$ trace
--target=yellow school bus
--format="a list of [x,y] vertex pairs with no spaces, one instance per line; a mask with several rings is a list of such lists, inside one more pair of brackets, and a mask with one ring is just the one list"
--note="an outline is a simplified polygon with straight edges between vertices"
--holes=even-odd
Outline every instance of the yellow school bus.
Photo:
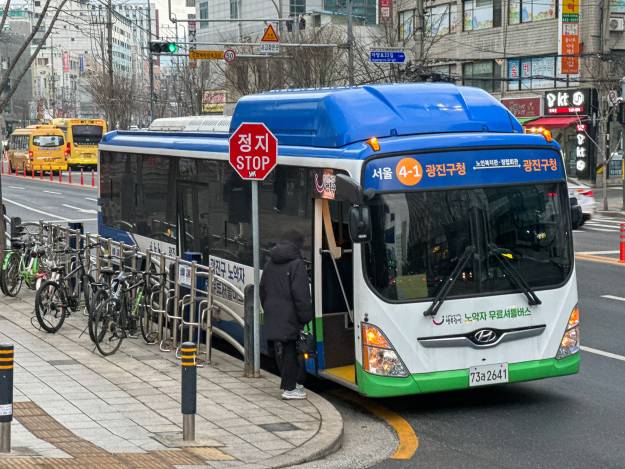
[[51,124],[59,128],[64,132],[66,141],[65,146],[65,154],[70,167],[90,167],[94,168],[97,166],[98,144],[101,139],[103,134],[107,131],[106,125],[106,121],[102,119],[57,118],[51,121]]
[[50,125],[34,125],[26,128],[16,129],[10,136],[8,142],[8,158],[10,171],[24,171],[28,172],[35,171],[65,171],[69,167],[64,153],[65,145],[65,138],[62,130]]

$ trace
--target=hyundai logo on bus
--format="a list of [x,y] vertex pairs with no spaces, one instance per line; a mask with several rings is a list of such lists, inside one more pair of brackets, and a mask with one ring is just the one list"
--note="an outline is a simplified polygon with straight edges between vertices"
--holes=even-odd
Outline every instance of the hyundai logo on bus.
[[264,180],[277,164],[277,139],[269,129],[262,123],[242,123],[232,135],[229,140],[229,160],[231,165],[243,180],[253,180],[260,181]]
[[473,333],[473,337],[475,342],[481,345],[489,344],[496,341],[498,337],[497,332],[491,329],[481,329]]

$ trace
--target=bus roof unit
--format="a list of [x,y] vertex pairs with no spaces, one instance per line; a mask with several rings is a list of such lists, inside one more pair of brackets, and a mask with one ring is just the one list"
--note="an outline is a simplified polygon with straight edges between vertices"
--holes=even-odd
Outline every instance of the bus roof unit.
[[523,133],[523,128],[507,109],[493,97],[481,89],[444,84],[429,84],[373,85],[345,88],[277,91],[243,97],[237,102],[230,128],[230,134],[243,122],[263,122],[277,137],[281,145],[291,145],[336,148],[375,137],[381,138],[385,137],[435,133],[470,132]]

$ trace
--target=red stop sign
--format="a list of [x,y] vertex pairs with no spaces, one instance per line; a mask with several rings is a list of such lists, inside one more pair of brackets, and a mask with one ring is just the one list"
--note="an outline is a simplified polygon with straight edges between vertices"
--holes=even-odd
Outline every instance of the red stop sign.
[[263,123],[242,123],[229,139],[229,156],[230,164],[243,180],[264,180],[277,164],[277,139]]

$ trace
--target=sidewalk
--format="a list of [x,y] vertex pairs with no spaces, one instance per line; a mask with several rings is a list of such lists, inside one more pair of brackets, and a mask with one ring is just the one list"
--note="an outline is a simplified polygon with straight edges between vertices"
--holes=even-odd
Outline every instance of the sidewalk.
[[87,333],[79,337],[86,322],[82,312],[73,314],[55,335],[42,332],[32,325],[34,293],[24,289],[18,298],[0,297],[0,341],[15,343],[14,412],[11,456],[0,456],[0,468],[47,467],[159,468],[286,467],[320,458],[338,448],[341,444],[343,423],[339,412],[323,398],[310,392],[308,401],[286,401],[280,400],[279,381],[275,376],[265,373],[258,379],[243,378],[242,361],[213,349],[213,364],[198,369],[198,392],[196,424],[197,447],[181,447],[182,417],[180,410],[180,366],[173,352],[161,353],[156,345],[147,345],[140,339],[126,339],[115,356],[105,358],[94,352]]

